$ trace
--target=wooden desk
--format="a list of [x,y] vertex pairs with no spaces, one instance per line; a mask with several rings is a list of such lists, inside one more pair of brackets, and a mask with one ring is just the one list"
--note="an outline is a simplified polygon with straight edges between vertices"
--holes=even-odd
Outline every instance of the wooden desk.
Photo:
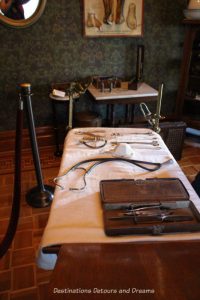
[[88,90],[94,101],[99,104],[107,104],[107,118],[110,122],[110,124],[114,127],[116,124],[115,116],[116,118],[115,105],[120,104],[126,105],[125,123],[133,123],[134,114],[134,110],[135,104],[157,100],[158,95],[158,91],[154,89],[146,83],[142,83],[137,90],[130,90],[125,86],[121,88],[115,88],[110,92],[106,90],[103,92],[93,86],[89,86]]
[[[100,299],[111,300],[126,299],[171,300],[200,300],[200,241],[180,241],[178,242],[139,243],[117,244],[70,244],[62,246],[59,254],[59,258],[49,286],[47,299],[82,299],[80,300],[89,299],[93,300]],[[74,293],[68,291],[74,289]]]

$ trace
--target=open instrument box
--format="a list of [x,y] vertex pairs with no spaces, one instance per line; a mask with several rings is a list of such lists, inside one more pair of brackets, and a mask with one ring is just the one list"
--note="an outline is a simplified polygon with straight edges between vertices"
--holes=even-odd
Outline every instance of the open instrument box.
[[104,228],[106,235],[111,236],[142,234],[158,235],[163,234],[191,232],[200,231],[200,215],[193,202],[189,200],[189,196],[187,191],[181,181],[177,178],[152,178],[154,179],[138,180],[127,179],[121,180],[104,180],[100,182],[100,191],[103,210]]

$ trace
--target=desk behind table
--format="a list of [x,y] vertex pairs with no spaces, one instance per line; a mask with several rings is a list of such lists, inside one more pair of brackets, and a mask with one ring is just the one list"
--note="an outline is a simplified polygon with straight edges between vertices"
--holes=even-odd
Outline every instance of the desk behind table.
[[107,108],[107,118],[109,122],[113,127],[117,125],[116,122],[116,114],[115,107],[117,104],[126,105],[125,119],[125,123],[128,124],[133,123],[134,119],[134,114],[135,104],[138,104],[142,102],[148,102],[157,100],[158,95],[158,91],[153,88],[145,83],[140,83],[137,90],[128,90],[127,86],[119,88],[115,88],[110,91],[106,90],[102,92],[100,89],[98,89],[91,85],[88,89],[89,92],[96,104],[106,104]]

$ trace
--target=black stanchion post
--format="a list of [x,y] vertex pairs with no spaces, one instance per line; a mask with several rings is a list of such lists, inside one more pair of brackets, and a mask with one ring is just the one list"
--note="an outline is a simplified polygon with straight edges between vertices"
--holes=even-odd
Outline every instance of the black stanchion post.
[[41,168],[40,160],[36,135],[35,128],[34,120],[31,101],[31,84],[27,83],[22,83],[21,85],[20,83],[21,93],[21,97],[23,98],[24,102],[24,106],[27,117],[27,120],[29,131],[31,145],[35,170],[37,182],[38,185],[29,190],[26,195],[26,200],[29,205],[33,207],[40,208],[44,207],[49,206],[53,198],[54,187],[48,185],[44,185],[43,180],[43,178]]

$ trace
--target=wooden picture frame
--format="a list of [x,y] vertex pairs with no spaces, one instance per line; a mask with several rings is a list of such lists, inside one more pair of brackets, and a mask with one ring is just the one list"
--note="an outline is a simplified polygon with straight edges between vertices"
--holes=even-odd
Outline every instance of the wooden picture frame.
[[83,16],[84,36],[89,37],[138,37],[143,35],[143,12],[144,0],[83,0]]

